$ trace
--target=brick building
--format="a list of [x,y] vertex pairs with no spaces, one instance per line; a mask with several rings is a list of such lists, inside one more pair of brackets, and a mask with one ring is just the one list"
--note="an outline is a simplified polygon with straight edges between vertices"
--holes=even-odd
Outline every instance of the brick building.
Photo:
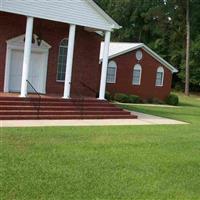
[[[172,78],[173,73],[177,72],[177,70],[153,51],[145,45],[141,43],[111,43],[109,53],[109,61],[107,75],[107,90],[113,94],[118,93],[123,93],[137,95],[144,99],[148,99],[155,98],[163,100],[168,96],[171,90],[171,86]],[[100,62],[102,59],[102,50],[100,57]],[[104,43],[102,43],[101,48],[103,50]]]

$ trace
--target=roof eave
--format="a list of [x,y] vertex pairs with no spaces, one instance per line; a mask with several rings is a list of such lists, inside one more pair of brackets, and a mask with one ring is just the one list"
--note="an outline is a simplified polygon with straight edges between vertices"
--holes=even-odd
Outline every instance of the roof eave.
[[121,26],[117,24],[118,25],[114,24],[110,27],[112,27],[112,29],[121,29],[123,27]]
[[121,26],[114,20],[101,8],[92,0],[85,0],[102,16],[103,18],[104,16],[104,20],[105,18],[107,22],[111,25],[111,29],[119,29],[123,27]]
[[[109,59],[111,59],[118,56],[122,55],[129,52],[142,47],[142,43],[138,45],[138,46],[130,48],[115,54],[109,56]],[[102,58],[101,57],[100,62],[102,62]]]
[[[173,73],[177,73],[178,71],[178,70],[162,58],[156,53],[153,51],[148,47],[145,44],[141,43],[139,44],[138,45],[138,46],[130,48],[121,52],[114,54],[109,56],[109,59],[111,59],[124,54],[132,51],[139,48],[143,48],[145,50],[157,60],[161,63]],[[100,60],[100,64],[102,61],[102,57]]]
[[143,43],[143,48],[148,52],[156,59],[159,61],[173,73],[177,73],[178,71],[178,70],[166,61],[156,53],[153,51],[148,47],[144,44]]

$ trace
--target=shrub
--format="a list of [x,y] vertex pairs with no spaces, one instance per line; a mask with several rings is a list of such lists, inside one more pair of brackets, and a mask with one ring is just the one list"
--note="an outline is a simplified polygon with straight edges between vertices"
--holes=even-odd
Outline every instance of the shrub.
[[148,98],[146,101],[147,103],[152,104],[153,102],[153,98]]
[[106,90],[105,97],[108,101],[112,100],[111,94],[107,91]]
[[174,94],[171,94],[166,98],[165,102],[170,105],[174,105],[174,106],[178,105],[179,101],[179,100],[178,96]]
[[129,99],[129,96],[125,94],[121,93],[116,93],[114,96],[114,100],[120,102],[124,103],[128,103]]
[[144,104],[147,104],[148,102],[148,100],[146,99],[141,99],[141,101],[140,102]]
[[165,103],[161,100],[157,98],[150,98],[145,101],[143,101],[143,103],[156,104],[163,104]]
[[135,95],[130,95],[128,100],[130,104],[131,103],[139,103],[140,101],[140,97]]
[[162,104],[165,103],[161,100],[157,98],[153,98],[152,101],[153,104]]

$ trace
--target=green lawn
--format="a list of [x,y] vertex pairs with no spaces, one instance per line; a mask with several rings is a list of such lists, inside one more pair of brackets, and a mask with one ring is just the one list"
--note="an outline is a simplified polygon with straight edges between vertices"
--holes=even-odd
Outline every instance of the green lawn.
[[187,125],[134,126],[94,127],[26,128],[7,128],[1,129],[1,200],[7,200],[11,199],[26,200],[38,199],[53,200],[73,199],[108,200],[157,199],[162,200],[167,199],[176,200],[196,200],[200,199],[200,102],[199,97],[195,96],[188,98],[181,96],[181,106],[177,108],[164,108],[141,106],[128,106],[129,109],[135,110],[185,121],[191,123]]

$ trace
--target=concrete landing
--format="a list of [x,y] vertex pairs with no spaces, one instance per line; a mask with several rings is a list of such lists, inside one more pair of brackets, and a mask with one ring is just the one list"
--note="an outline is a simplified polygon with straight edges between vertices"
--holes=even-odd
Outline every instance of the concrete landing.
[[184,122],[156,116],[152,115],[145,114],[137,112],[132,112],[132,114],[137,115],[139,119],[110,119],[80,120],[4,120],[0,121],[0,127],[36,127],[55,126],[99,126],[120,125],[162,125],[189,124],[185,122]]

